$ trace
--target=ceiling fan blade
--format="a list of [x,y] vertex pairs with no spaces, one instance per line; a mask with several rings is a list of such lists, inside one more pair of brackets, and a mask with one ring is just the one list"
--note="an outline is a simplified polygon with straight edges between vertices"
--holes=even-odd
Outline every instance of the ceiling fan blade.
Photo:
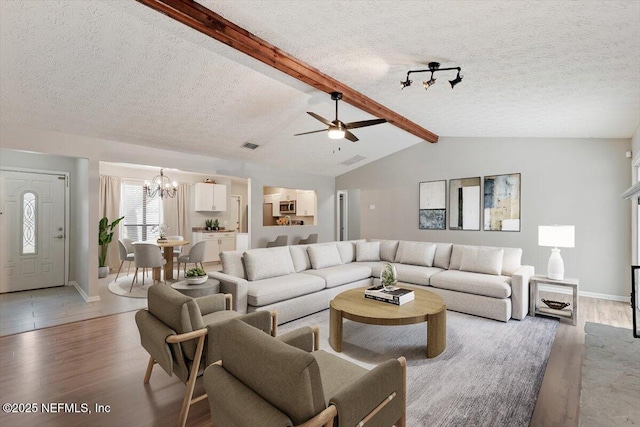
[[359,139],[352,133],[347,130],[345,130],[345,134],[344,138],[349,140],[353,142],[357,142]]
[[367,120],[348,123],[345,124],[345,127],[348,129],[360,128],[363,127],[385,123],[388,121],[385,119],[373,119],[371,120]]
[[331,126],[331,122],[324,118],[312,112],[308,112],[306,113],[318,120],[324,124],[328,126]]
[[307,132],[295,134],[293,135],[296,136],[305,135],[315,133],[321,132],[325,132],[329,129],[321,129],[323,130],[319,130]]

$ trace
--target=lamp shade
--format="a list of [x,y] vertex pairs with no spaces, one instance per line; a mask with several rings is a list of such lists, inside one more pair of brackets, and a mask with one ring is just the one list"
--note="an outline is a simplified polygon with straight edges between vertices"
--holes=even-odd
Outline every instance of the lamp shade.
[[546,247],[562,247],[571,248],[575,246],[575,226],[567,225],[554,225],[550,226],[538,226],[538,245]]

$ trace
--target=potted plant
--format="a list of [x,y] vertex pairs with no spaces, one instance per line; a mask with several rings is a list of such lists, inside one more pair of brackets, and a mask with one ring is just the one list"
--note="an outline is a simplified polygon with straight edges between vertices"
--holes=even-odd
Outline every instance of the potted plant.
[[206,282],[208,278],[207,273],[201,268],[191,268],[185,272],[185,280],[190,284],[202,284]]
[[219,220],[217,219],[215,219],[213,223],[213,230],[219,230]]
[[385,290],[393,290],[397,283],[397,273],[395,267],[390,263],[386,263],[385,267],[381,274],[381,282]]
[[207,219],[206,221],[205,219],[205,226],[207,231],[210,231],[212,229],[213,225],[213,221],[211,219]]
[[107,217],[102,218],[99,223],[99,278],[103,278],[107,276],[109,272],[109,268],[106,264],[106,260],[108,247],[112,240],[113,236],[113,230],[124,217],[123,216],[110,223]]

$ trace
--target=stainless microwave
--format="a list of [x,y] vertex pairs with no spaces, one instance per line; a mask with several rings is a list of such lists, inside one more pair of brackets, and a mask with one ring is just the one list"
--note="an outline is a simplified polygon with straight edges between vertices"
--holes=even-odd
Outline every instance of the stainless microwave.
[[280,201],[280,213],[283,214],[295,214],[296,212],[296,201]]

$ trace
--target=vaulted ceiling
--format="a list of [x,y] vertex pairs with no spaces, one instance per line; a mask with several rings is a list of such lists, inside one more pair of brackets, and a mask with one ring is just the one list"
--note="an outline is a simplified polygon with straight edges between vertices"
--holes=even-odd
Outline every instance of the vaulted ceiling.
[[[440,136],[507,137],[629,138],[640,122],[640,1],[570,1],[392,1],[202,0],[202,5]],[[334,177],[414,144],[426,142],[389,124],[354,130],[360,142],[330,141],[324,133],[296,137],[292,134],[324,127],[304,112],[310,110],[332,120],[335,108],[329,96],[132,0],[112,1],[4,1],[0,2],[0,124],[16,124],[260,164]],[[414,85],[401,91],[399,83],[410,69],[425,68],[429,60],[462,67],[463,81],[452,91],[447,81],[456,74],[436,73],[437,83],[425,92],[420,81],[428,75],[413,75]],[[374,118],[342,102],[339,117],[345,122]],[[254,152],[240,147],[245,141],[261,145]],[[355,156],[366,158],[350,166],[341,164]]]

